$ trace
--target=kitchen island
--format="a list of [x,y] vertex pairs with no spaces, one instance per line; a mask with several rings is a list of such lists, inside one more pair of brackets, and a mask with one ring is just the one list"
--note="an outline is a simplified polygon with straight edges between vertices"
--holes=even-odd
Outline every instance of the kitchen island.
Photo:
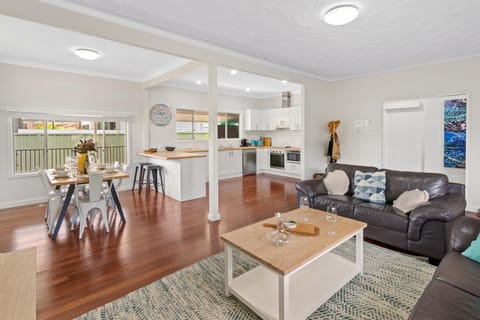
[[139,152],[138,155],[148,158],[148,161],[154,164],[160,165],[164,167],[164,172],[165,194],[174,199],[180,201],[184,201],[206,197],[206,180],[208,168],[207,159],[205,154],[192,152],[174,151],[160,151],[155,153],[145,152]]

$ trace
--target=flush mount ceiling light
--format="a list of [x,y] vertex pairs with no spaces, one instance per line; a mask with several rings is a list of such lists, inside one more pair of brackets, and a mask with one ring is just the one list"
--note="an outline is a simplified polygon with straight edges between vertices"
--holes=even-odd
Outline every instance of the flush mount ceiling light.
[[230,72],[231,75],[235,75],[239,72],[237,70],[233,69],[231,69]]
[[252,90],[250,88],[246,88],[245,90],[246,92],[250,92]]
[[287,84],[287,82],[289,81],[285,80],[280,81],[283,83],[281,84]]
[[351,22],[357,18],[359,14],[358,8],[352,5],[342,5],[331,8],[327,11],[324,16],[324,21],[328,24],[337,26],[346,24]]
[[201,85],[202,83],[202,81],[201,80],[197,80],[196,83],[197,85]]
[[100,53],[98,51],[90,49],[82,48],[78,48],[74,50],[75,55],[83,59],[90,60],[95,60],[99,58],[100,57]]

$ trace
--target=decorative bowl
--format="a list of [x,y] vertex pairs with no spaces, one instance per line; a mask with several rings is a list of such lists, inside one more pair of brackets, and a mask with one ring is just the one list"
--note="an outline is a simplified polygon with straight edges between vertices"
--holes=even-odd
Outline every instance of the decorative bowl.
[[165,147],[166,151],[174,151],[176,147],[171,146],[167,146]]
[[287,221],[283,221],[283,225],[288,229],[292,229],[296,228],[297,224],[296,221],[292,220],[285,220]]
[[282,246],[291,243],[293,239],[293,236],[288,232],[284,230],[274,230],[276,231],[269,232],[267,235],[267,239],[273,244],[277,246]]

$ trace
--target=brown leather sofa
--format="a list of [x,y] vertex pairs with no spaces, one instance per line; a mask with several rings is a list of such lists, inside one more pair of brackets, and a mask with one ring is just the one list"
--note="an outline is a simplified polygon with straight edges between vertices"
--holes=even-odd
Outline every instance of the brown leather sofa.
[[[323,183],[323,178],[301,181],[296,184],[297,200],[301,196],[308,196],[311,207],[324,210],[330,205],[335,205],[339,215],[366,222],[368,226],[364,233],[366,237],[410,252],[429,257],[434,261],[440,260],[446,252],[446,231],[450,224],[457,218],[464,215],[466,205],[463,185],[449,182],[446,175],[435,173],[411,172],[382,169],[386,171],[386,204],[382,205],[366,202],[353,197],[354,189],[353,182],[355,171],[372,172],[379,170],[375,167],[360,166],[345,164],[332,163],[326,168],[327,173],[336,170],[344,170],[351,181],[346,195],[329,195]],[[393,201],[403,192],[416,188],[429,191],[430,199],[429,204],[417,208],[408,213],[404,213],[392,206]]]
[[461,255],[461,252],[465,250],[477,236],[480,231],[480,219],[476,219],[471,217],[462,217],[457,220],[453,226],[449,243],[449,250],[440,263],[431,281],[418,301],[409,317],[410,320],[455,320],[480,319],[480,283],[479,279],[480,271],[480,264]]

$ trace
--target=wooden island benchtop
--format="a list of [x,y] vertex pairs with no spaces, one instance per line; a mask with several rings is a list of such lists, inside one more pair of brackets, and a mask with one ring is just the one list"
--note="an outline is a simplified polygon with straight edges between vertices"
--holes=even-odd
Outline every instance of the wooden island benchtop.
[[204,154],[192,152],[187,152],[179,150],[177,151],[160,151],[151,153],[145,152],[142,151],[137,153],[139,155],[151,158],[155,158],[165,160],[175,160],[193,158],[197,158],[206,157],[206,155]]

